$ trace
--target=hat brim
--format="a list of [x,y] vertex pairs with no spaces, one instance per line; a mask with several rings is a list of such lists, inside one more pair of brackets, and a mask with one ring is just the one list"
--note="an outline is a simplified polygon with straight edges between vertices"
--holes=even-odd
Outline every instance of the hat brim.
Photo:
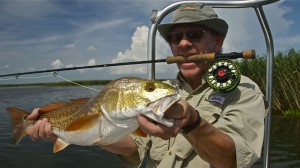
[[224,35],[224,37],[226,36],[228,29],[228,25],[224,20],[216,18],[212,19],[208,19],[199,21],[189,22],[191,21],[185,22],[174,23],[162,24],[158,25],[158,30],[163,38],[166,40],[166,37],[168,33],[175,25],[186,24],[196,24],[204,26],[220,34]]

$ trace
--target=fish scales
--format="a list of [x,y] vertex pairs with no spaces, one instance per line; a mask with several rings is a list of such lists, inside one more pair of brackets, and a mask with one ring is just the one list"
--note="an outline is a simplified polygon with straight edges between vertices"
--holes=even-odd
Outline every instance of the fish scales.
[[40,116],[40,119],[47,118],[53,127],[63,130],[69,125],[77,119],[88,114],[83,113],[79,110],[84,106],[84,103],[79,103],[81,104],[74,104],[67,106],[63,108],[59,108],[45,113]]

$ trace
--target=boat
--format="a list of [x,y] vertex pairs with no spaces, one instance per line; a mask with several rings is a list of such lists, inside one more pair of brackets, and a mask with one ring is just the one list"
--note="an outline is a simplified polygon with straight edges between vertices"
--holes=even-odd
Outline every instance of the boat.
[[265,92],[266,99],[269,105],[269,111],[265,119],[265,130],[263,158],[263,164],[264,168],[270,168],[270,142],[271,138],[270,133],[271,129],[272,107],[273,102],[272,97],[273,84],[274,50],[272,35],[268,24],[267,19],[264,13],[263,6],[271,4],[276,2],[280,0],[230,0],[226,1],[214,0],[210,0],[202,1],[199,0],[195,1],[180,1],[172,3],[160,10],[153,10],[151,18],[151,25],[148,36],[147,47],[147,61],[137,61],[120,63],[108,64],[95,65],[91,66],[75,67],[56,69],[26,72],[0,75],[0,77],[14,76],[17,78],[22,75],[33,74],[39,73],[52,72],[54,76],[60,71],[67,71],[71,70],[104,67],[117,66],[139,64],[147,64],[147,78],[151,80],[155,80],[155,67],[156,63],[161,62],[165,62],[168,60],[164,59],[157,60],[155,56],[155,39],[157,31],[157,27],[165,17],[181,5],[189,3],[202,3],[207,4],[215,8],[253,8],[263,31],[265,40],[267,53],[266,64],[266,94]]

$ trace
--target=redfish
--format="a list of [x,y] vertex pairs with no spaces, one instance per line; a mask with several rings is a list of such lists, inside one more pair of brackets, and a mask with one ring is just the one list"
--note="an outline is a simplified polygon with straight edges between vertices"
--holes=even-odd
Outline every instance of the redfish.
[[[92,98],[86,98],[73,100],[69,102],[54,102],[43,106],[39,109],[40,119],[47,118],[51,124],[53,132],[58,138],[54,145],[53,150],[54,154],[71,144],[85,146],[97,145],[101,144],[104,145],[114,143],[131,133],[135,133],[141,136],[145,136],[138,128],[137,116],[144,115],[150,118],[154,121],[169,127],[173,125],[174,121],[164,117],[164,112],[174,103],[181,99],[175,88],[163,82],[147,80],[139,78],[122,78],[112,81],[108,84],[97,94]],[[37,122],[26,118],[30,113],[14,107],[10,107],[6,109],[10,114],[12,126],[12,143],[16,146],[27,133],[27,128]]]

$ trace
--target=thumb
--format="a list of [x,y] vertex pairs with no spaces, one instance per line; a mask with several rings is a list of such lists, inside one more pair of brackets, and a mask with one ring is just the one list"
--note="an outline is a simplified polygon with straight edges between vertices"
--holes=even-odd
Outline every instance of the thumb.
[[40,108],[35,108],[27,118],[27,119],[32,120],[37,120],[38,119],[40,115],[38,111],[39,109]]
[[175,103],[166,111],[164,116],[167,118],[177,119],[181,119],[185,118],[188,112],[191,108],[191,107],[188,103],[188,102],[184,100],[181,100]]

